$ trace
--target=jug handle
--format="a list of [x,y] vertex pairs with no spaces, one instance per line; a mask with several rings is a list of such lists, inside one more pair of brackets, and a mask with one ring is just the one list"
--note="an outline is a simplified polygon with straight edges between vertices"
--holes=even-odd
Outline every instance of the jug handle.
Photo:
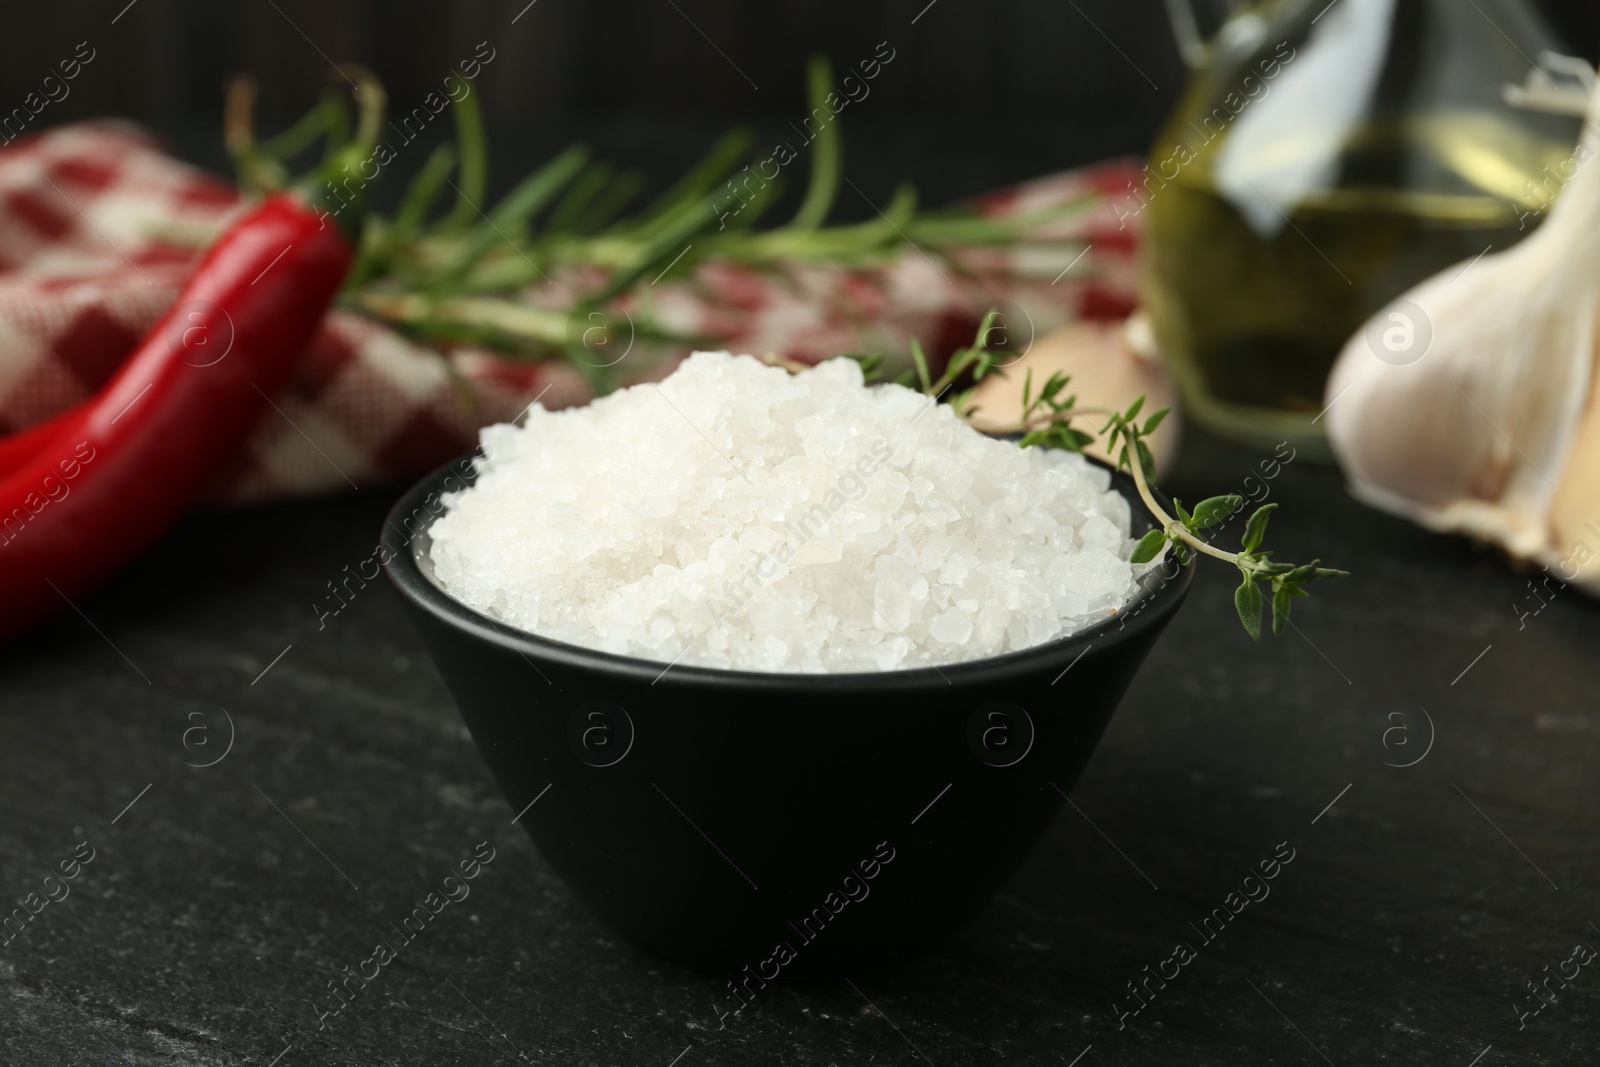
[[[1187,66],[1192,70],[1203,65],[1209,52],[1209,42],[1201,29],[1201,19],[1196,9],[1201,0],[1165,0],[1167,13],[1181,57]],[[1242,5],[1240,0],[1223,0],[1226,11],[1225,20],[1232,17]]]
[[[1596,90],[1597,72],[1586,60],[1546,50],[1540,53],[1538,64],[1530,71],[1521,85],[1505,85],[1502,98],[1511,106],[1529,110],[1580,118],[1588,114],[1591,97]],[[1560,76],[1567,84],[1559,85],[1551,75]]]

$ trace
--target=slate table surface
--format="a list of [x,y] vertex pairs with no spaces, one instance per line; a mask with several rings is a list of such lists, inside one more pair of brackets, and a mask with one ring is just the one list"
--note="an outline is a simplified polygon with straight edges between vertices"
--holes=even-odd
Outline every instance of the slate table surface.
[[[320,627],[314,608],[328,581],[369,555],[394,488],[245,510],[196,512],[117,580],[0,653],[0,893],[20,899],[86,840],[94,854],[70,889],[0,951],[0,1036],[5,1064],[550,1064],[575,1065],[1150,1064],[1594,1064],[1600,1044],[1600,966],[1580,970],[1537,1015],[1529,984],[1558,972],[1579,942],[1600,946],[1596,851],[1600,836],[1600,608],[1552,581],[1537,615],[1527,581],[1495,556],[1365,509],[1348,498],[1335,471],[1298,458],[1264,480],[1260,454],[1191,433],[1170,486],[1181,497],[1247,489],[1282,502],[1271,537],[1285,555],[1336,560],[1355,575],[1297,608],[1295,630],[1253,646],[1233,620],[1226,568],[1205,566],[1190,599],[1138,677],[1074,794],[1030,859],[985,911],[936,952],[909,965],[842,978],[779,984],[718,1031],[723,982],[648,956],[601,925],[567,891],[511,817],[390,588],[375,582]],[[496,859],[350,1007],[324,1019],[329,985],[482,840]],[[1192,928],[1284,841],[1296,857],[1222,935],[1206,945]],[[1198,955],[1135,1016],[1128,989],[1182,940]]]

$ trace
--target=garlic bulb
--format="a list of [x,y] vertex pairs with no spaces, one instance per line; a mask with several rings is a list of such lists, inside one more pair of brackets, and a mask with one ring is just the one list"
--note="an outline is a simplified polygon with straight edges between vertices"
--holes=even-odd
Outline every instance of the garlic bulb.
[[1600,96],[1600,89],[1591,98],[1583,141],[1561,170],[1568,181],[1541,227],[1518,245],[1437,274],[1380,312],[1346,346],[1332,370],[1325,399],[1329,439],[1356,497],[1433,529],[1461,533],[1499,544],[1516,558],[1536,560],[1557,570],[1557,576],[1600,592],[1600,406],[1592,396],[1600,283],[1600,168],[1587,165],[1600,157]]
[[[1066,393],[1077,395],[1079,407],[1124,409],[1141,395],[1146,395],[1146,411],[1175,405],[1175,390],[1158,353],[1148,321],[1140,311],[1123,323],[1081,321],[1058,329],[1037,339],[1021,359],[982,380],[971,395],[976,408],[967,418],[975,428],[988,432],[1011,432],[1019,426],[1022,414],[1021,392],[1026,374],[1031,370],[1035,392],[1055,371],[1065,373],[1072,379]],[[1158,474],[1169,468],[1180,431],[1178,414],[1175,410],[1147,440],[1157,464]],[[1110,461],[1100,440],[1085,448],[1086,453]]]

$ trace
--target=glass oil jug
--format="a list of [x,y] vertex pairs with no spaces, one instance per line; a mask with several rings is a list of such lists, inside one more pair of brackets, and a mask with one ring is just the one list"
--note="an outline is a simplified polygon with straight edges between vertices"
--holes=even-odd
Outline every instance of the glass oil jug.
[[1270,0],[1240,5],[1209,44],[1199,44],[1185,0],[1168,0],[1193,73],[1185,94],[1155,143],[1146,171],[1119,211],[1137,213],[1145,227],[1141,294],[1190,416],[1222,435],[1258,447],[1286,440],[1314,455],[1327,456],[1320,425],[1327,372],[1344,343],[1380,308],[1429,275],[1515,242],[1533,230],[1561,184],[1579,132],[1577,119],[1512,106],[1505,91],[1557,45],[1552,32],[1523,0]]

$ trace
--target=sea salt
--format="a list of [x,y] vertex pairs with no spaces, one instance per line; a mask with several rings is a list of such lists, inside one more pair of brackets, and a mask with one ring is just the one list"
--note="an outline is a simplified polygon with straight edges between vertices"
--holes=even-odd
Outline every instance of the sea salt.
[[1027,648],[1071,634],[1118,611],[1137,591],[1128,500],[1110,488],[1109,474],[1076,454],[1029,448],[986,437],[919,393],[896,385],[865,386],[858,363],[840,358],[794,375],[747,356],[696,352],[662,383],[635,386],[576,409],[530,411],[525,424],[487,427],[476,485],[445,497],[445,512],[430,527],[435,577],[452,596],[507,625],[571,644],[657,661],[769,672],[883,671],[947,664]]

